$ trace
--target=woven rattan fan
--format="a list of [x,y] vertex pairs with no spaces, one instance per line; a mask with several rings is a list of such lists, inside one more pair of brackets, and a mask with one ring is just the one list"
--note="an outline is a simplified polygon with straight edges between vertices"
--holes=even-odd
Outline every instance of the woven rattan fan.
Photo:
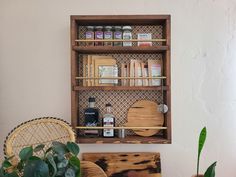
[[[40,144],[45,144],[48,149],[53,141],[59,141],[63,143],[70,141],[75,142],[75,134],[69,123],[61,119],[50,117],[42,117],[44,118],[39,118],[28,121],[21,124],[12,130],[7,137],[5,141],[4,148],[4,154],[9,157],[13,155],[17,158],[19,153],[21,149],[28,146],[32,146],[34,147]],[[81,161],[81,166],[83,177],[107,177],[103,170],[98,166],[94,163],[87,161]],[[19,175],[22,176],[22,174]],[[41,154],[36,154],[39,155]]]
[[23,148],[28,146],[32,146],[34,147],[40,144],[45,144],[47,148],[51,146],[52,141],[59,141],[63,143],[65,143],[69,141],[75,141],[75,134],[69,123],[61,119],[50,117],[45,117],[41,118],[37,118],[23,123],[18,126],[11,131],[8,135],[5,141],[4,148],[4,154],[9,157],[10,156],[14,155],[18,158],[19,151]]

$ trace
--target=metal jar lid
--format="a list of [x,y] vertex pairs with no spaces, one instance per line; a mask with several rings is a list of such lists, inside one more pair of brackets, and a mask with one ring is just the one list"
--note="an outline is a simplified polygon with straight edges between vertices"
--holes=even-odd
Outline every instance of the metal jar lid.
[[130,26],[125,26],[124,25],[123,30],[132,30],[132,27]]
[[98,30],[102,30],[103,28],[103,26],[96,26],[95,29]]
[[112,30],[112,26],[105,26],[105,29],[108,30]]
[[121,30],[123,28],[120,26],[115,26],[115,28],[114,26],[115,30]]
[[94,30],[94,26],[87,26],[86,28],[89,30]]

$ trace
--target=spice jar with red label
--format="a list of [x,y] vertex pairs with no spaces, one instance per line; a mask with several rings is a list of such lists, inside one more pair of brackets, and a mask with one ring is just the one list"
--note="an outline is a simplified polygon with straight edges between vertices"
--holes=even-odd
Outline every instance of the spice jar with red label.
[[[103,32],[103,27],[101,26],[96,26],[95,29],[95,39],[99,40],[103,40],[103,35],[104,37]],[[100,42],[96,41],[95,44],[95,46],[103,46],[103,42],[98,41]]]

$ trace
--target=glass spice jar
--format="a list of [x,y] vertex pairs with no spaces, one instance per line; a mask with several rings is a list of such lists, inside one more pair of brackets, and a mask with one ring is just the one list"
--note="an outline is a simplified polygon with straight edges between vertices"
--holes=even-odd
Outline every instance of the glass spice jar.
[[[132,27],[130,26],[124,26],[123,29],[123,39],[126,40],[131,40],[132,38]],[[132,42],[123,42],[123,46],[132,46]]]
[[[88,40],[94,40],[94,27],[92,26],[87,26],[86,29],[85,38]],[[86,42],[86,45],[89,46],[94,46],[94,42]]]
[[[101,26],[96,26],[95,29],[95,39],[102,40],[103,40],[103,35],[104,37],[103,32],[103,27]],[[103,42],[95,42],[95,46],[103,46]]]
[[[122,27],[120,26],[115,26],[114,29],[115,27],[114,35],[114,39],[122,39]],[[122,42],[114,42],[114,46],[122,46]]]
[[[109,40],[110,38],[112,41],[113,37],[112,26],[105,26],[104,36],[104,40],[105,39]],[[111,46],[114,44],[110,41],[106,41],[108,42],[104,42],[104,46]]]

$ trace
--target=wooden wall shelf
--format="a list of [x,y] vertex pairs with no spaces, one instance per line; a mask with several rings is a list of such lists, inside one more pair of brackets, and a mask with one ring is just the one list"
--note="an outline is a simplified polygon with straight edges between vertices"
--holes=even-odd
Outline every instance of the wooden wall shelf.
[[114,46],[76,46],[76,45],[72,47],[73,49],[73,50],[77,51],[82,54],[92,54],[109,53],[159,53],[167,51],[169,48],[169,46],[158,46],[142,47],[134,46],[130,47]]
[[83,144],[170,144],[171,142],[171,141],[164,138],[160,136],[158,137],[145,137],[135,136],[131,136],[123,138],[99,138],[101,137],[94,138],[90,138],[81,136],[77,138],[77,142]]
[[127,91],[129,90],[133,91],[131,90],[163,90],[161,89],[166,90],[168,90],[168,87],[167,86],[163,86],[163,88],[160,86],[75,86],[74,89],[76,91],[86,91],[93,90],[110,91],[116,91],[114,90],[118,91],[127,90]]
[[[95,15],[72,15],[71,18],[71,118],[72,126],[77,130],[77,143],[100,144],[166,144],[171,143],[172,138],[171,129],[171,59],[171,46],[170,15]],[[84,136],[84,117],[83,112],[87,105],[87,101],[90,96],[95,96],[97,107],[103,112],[105,104],[109,101],[113,106],[113,114],[117,116],[115,129],[120,129],[120,127],[127,125],[126,122],[127,111],[136,101],[144,99],[161,103],[168,105],[169,111],[164,114],[164,125],[157,127],[154,126],[150,129],[160,129],[160,131],[153,136],[147,137],[138,136],[130,127],[126,127],[126,138],[105,138],[101,137],[91,138]],[[129,63],[131,59],[139,60],[146,64],[149,59],[154,60],[162,60],[163,66],[163,77],[154,77],[151,79],[161,79],[163,86],[122,86],[123,79],[134,79],[130,77],[126,78],[123,77],[111,78],[119,80],[117,86],[82,86],[86,79],[92,80],[103,79],[105,78],[85,78],[83,72],[84,72],[83,59],[89,55],[95,55],[110,56],[115,59],[118,67],[119,75],[120,76],[121,63]],[[132,26],[133,37],[132,42],[133,46],[86,46],[88,41],[85,37],[86,26],[106,26],[104,25],[115,26]],[[137,33],[152,33],[152,46],[138,46]],[[104,127],[99,127],[99,132]],[[143,78],[134,78],[137,79],[146,79],[142,77]]]

